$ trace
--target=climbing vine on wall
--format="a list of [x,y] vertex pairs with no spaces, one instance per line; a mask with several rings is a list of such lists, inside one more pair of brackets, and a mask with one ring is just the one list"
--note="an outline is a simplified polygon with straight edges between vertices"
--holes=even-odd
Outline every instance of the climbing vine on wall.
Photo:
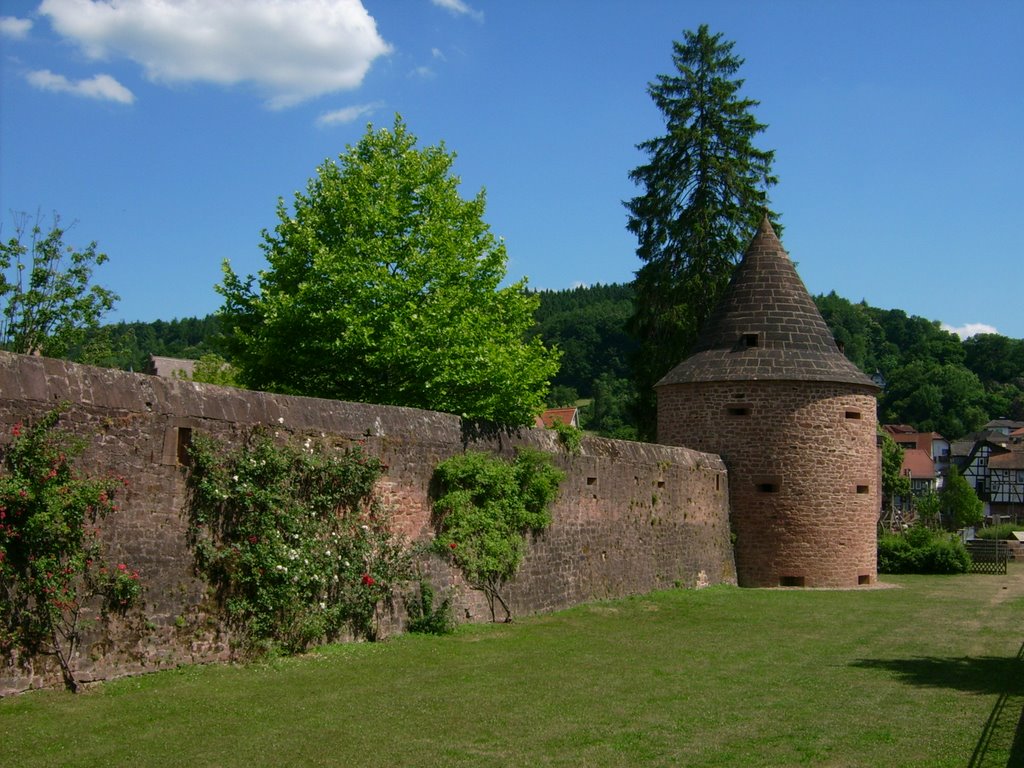
[[139,574],[123,562],[112,566],[106,562],[100,538],[100,523],[104,516],[117,509],[116,497],[127,481],[111,477],[88,478],[73,467],[73,462],[85,445],[56,427],[64,408],[55,409],[33,424],[16,423],[11,430],[11,441],[3,450],[3,471],[0,475],[0,653],[9,658],[13,652],[26,658],[40,653],[57,657],[66,687],[74,692],[80,687],[73,664],[85,630],[96,618],[103,620],[113,612],[124,612],[141,596]]
[[240,630],[249,652],[299,652],[314,643],[339,637],[347,628],[353,635],[371,640],[378,638],[380,609],[391,602],[395,590],[410,577],[410,557],[403,543],[391,532],[389,517],[372,492],[386,467],[357,443],[343,450],[329,450],[308,439],[300,445],[279,442],[263,430],[255,430],[234,450],[205,435],[195,435],[190,451],[190,537],[199,570],[214,587],[231,623]]
[[529,533],[539,533],[550,525],[551,519],[549,508],[556,498],[564,473],[553,466],[550,456],[534,449],[520,448],[512,462],[481,452],[468,452],[448,459],[438,465],[434,473],[442,491],[434,503],[434,521],[437,535],[432,546],[459,568],[472,588],[482,591],[487,598],[492,620],[496,620],[496,603],[501,605],[507,621],[512,619],[511,611],[501,592],[504,585],[517,571],[525,553],[525,536]]

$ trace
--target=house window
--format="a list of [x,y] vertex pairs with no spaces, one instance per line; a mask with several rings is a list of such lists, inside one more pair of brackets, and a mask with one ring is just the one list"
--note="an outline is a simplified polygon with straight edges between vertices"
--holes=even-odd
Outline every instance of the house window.
[[861,420],[861,411],[846,410],[845,413],[845,418],[849,420]]
[[750,415],[750,408],[746,406],[727,406],[726,411],[729,416],[744,417]]
[[857,494],[869,494],[870,490],[868,485],[857,485],[856,490]]
[[758,483],[756,488],[759,493],[776,493],[779,491],[779,487],[778,483],[766,482],[762,483]]
[[786,575],[784,576],[780,576],[779,582],[779,586],[784,587],[805,587],[805,577],[799,576]]
[[760,346],[760,334],[756,333],[744,333],[742,338],[743,346],[747,348],[755,348]]

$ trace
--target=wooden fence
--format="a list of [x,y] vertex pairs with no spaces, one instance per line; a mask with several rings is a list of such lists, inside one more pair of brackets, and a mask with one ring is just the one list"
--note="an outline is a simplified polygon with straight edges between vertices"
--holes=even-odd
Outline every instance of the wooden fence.
[[1007,574],[1008,546],[1006,541],[990,539],[973,539],[966,542],[967,550],[971,557],[972,562],[970,572],[975,573]]

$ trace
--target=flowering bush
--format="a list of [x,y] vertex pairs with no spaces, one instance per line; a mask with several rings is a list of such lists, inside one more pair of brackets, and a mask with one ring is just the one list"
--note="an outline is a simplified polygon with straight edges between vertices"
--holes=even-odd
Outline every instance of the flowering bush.
[[525,535],[529,532],[539,533],[551,523],[549,508],[557,496],[564,473],[553,466],[550,456],[533,449],[521,448],[512,462],[480,452],[470,452],[447,459],[436,467],[435,476],[442,491],[434,504],[434,523],[437,534],[433,545],[436,552],[446,557],[462,571],[469,585],[485,594],[493,621],[495,617],[495,602],[500,603],[506,614],[506,621],[511,620],[511,612],[500,591],[505,582],[515,574],[525,553]]
[[379,607],[390,603],[395,588],[408,578],[411,560],[403,545],[391,532],[387,515],[373,496],[374,485],[386,469],[379,459],[367,455],[359,444],[340,452],[329,452],[307,439],[303,445],[279,444],[263,431],[255,431],[236,450],[228,450],[213,439],[200,435],[193,437],[190,477],[190,534],[198,567],[215,588],[230,620],[242,630],[251,651],[279,649],[296,653],[316,642],[337,637],[346,626],[354,635],[372,640],[377,638]]
[[116,492],[126,484],[123,479],[84,477],[72,467],[71,460],[82,450],[82,444],[56,428],[62,409],[56,409],[32,425],[16,424],[11,431],[12,441],[3,450],[3,473],[0,480],[0,652],[8,656],[16,650],[28,656],[40,653],[56,655],[67,687],[76,691],[78,684],[71,663],[80,642],[87,602],[97,597],[101,618],[111,611],[124,611],[141,596],[138,573],[123,563],[112,569],[105,562],[99,537],[101,518],[116,509]]

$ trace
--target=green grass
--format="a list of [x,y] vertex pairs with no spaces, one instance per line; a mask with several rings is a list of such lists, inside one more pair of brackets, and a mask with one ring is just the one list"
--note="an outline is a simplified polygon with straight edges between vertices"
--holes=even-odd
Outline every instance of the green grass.
[[410,766],[905,766],[975,768],[1024,764],[1024,656],[1024,565],[1013,563],[1008,576],[886,577],[897,588],[850,591],[746,590],[719,587],[698,591],[670,591],[622,601],[593,604],[508,625],[470,626],[449,637],[407,636],[384,643],[334,646],[302,658],[244,667],[197,667],[112,682],[76,696],[52,690],[0,700],[0,766],[240,766],[263,765]]

